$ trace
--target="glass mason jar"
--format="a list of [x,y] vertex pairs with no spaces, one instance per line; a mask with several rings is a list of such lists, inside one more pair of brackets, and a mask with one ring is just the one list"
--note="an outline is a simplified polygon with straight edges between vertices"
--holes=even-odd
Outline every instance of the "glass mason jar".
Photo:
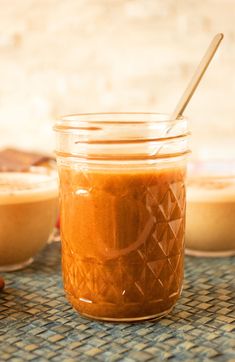
[[94,319],[112,321],[138,321],[159,318],[170,312],[181,293],[183,274],[185,220],[185,173],[188,150],[188,130],[187,121],[183,118],[173,122],[168,115],[148,113],[112,113],[110,114],[87,114],[66,116],[57,122],[55,127],[57,142],[56,151],[60,182],[62,259],[64,286],[69,300],[75,309],[83,315]]

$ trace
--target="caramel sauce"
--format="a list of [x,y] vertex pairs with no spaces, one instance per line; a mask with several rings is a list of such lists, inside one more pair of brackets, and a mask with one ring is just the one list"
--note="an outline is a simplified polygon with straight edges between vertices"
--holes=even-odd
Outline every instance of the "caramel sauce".
[[61,166],[59,170],[61,187],[61,220],[62,258],[64,286],[69,299],[73,306],[82,314],[93,318],[119,321],[145,319],[163,315],[173,307],[181,292],[183,275],[183,258],[185,219],[185,203],[184,168],[175,168],[131,170],[85,170],[80,169],[76,170],[67,166]]

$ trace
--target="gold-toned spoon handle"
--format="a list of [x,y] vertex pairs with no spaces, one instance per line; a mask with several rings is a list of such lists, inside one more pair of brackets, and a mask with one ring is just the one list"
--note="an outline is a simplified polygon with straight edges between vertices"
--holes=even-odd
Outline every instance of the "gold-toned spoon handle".
[[193,76],[178,103],[173,113],[172,112],[171,120],[174,120],[181,116],[195,91],[206,70],[212,59],[219,45],[223,38],[223,34],[222,33],[218,33],[213,39],[208,48],[206,52],[198,66]]

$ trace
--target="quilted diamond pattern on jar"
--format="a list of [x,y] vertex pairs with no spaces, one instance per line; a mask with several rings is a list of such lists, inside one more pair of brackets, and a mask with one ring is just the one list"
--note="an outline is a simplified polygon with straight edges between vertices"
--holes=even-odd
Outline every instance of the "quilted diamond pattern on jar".
[[64,282],[65,289],[71,302],[78,311],[93,318],[122,320],[154,317],[162,315],[173,307],[181,292],[183,275],[183,260],[185,217],[185,200],[184,169],[180,167],[159,169],[105,171],[87,170],[80,168],[76,170],[67,166],[60,169],[60,175],[62,192],[61,205],[62,253]]

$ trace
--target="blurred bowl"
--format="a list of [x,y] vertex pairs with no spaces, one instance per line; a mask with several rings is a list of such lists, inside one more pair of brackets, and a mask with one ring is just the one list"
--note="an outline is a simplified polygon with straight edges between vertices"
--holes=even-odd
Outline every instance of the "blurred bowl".
[[208,160],[206,161],[196,161],[190,164],[188,172],[187,198],[186,219],[186,255],[215,257],[235,255],[235,161],[227,160]]
[[29,172],[0,172],[0,271],[11,271],[20,269],[28,265],[32,262],[34,257],[46,244],[55,225],[58,213],[58,187],[57,172],[47,167],[32,167]]

